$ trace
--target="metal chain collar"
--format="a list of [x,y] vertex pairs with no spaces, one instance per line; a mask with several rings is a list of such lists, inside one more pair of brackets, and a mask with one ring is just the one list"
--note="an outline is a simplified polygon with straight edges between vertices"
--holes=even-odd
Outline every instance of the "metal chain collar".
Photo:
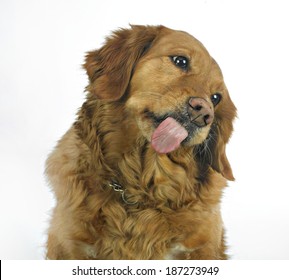
[[133,205],[137,204],[136,200],[135,202],[129,202],[126,198],[125,192],[126,190],[119,184],[115,182],[111,182],[113,183],[109,183],[108,186],[112,188],[115,192],[119,192],[121,195],[122,199],[125,203],[129,205]]

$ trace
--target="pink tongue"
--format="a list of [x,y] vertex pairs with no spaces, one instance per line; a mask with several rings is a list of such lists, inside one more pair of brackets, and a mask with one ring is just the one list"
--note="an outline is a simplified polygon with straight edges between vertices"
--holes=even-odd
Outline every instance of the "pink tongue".
[[180,144],[188,135],[188,133],[177,121],[170,117],[169,117],[162,122],[161,122],[159,126],[157,127],[152,136],[152,141],[151,139],[152,146],[157,152],[162,154],[171,152],[178,148]]

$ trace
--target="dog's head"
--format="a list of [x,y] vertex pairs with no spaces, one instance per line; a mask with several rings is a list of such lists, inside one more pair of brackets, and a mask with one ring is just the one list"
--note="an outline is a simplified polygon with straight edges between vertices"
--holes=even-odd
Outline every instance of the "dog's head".
[[184,32],[172,30],[162,26],[131,26],[131,29],[121,29],[108,38],[105,45],[98,50],[88,53],[84,66],[90,79],[88,90],[93,93],[99,98],[110,101],[123,101],[128,111],[134,115],[140,131],[158,153],[169,153],[181,147],[193,147],[200,161],[209,165],[226,178],[230,180],[234,179],[225,151],[225,146],[229,139],[233,129],[232,123],[236,113],[236,108],[231,100],[223,80],[222,74],[217,64],[200,42],[190,35]]

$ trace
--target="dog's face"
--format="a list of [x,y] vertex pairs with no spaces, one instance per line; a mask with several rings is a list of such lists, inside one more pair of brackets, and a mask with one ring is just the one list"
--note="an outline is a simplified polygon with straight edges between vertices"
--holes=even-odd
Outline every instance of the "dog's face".
[[230,98],[223,80],[222,74],[217,64],[200,42],[186,32],[176,31],[163,27],[151,27],[133,26],[132,29],[117,31],[115,36],[109,39],[104,47],[98,51],[89,53],[85,66],[91,81],[89,89],[102,99],[117,100],[123,97],[127,109],[135,118],[141,134],[150,142],[157,153],[169,153],[181,147],[191,147],[203,145],[210,150],[204,154],[204,158],[209,157],[210,165],[228,179],[233,179],[232,172],[225,153],[225,145],[228,141],[232,131],[232,122],[236,114],[236,109]]
[[[134,111],[140,128],[144,136],[155,145],[155,149],[161,153],[167,153],[177,148],[180,143],[184,145],[194,145],[201,144],[208,136],[211,127],[213,123],[218,121],[218,116],[221,117],[223,110],[228,111],[233,105],[230,99],[222,77],[221,71],[216,63],[210,56],[201,43],[187,33],[176,31],[166,30],[163,36],[156,41],[147,54],[142,57],[137,64],[131,81],[130,96],[128,102],[128,107]],[[233,111],[230,120],[234,115]],[[174,136],[169,136],[171,132]]]

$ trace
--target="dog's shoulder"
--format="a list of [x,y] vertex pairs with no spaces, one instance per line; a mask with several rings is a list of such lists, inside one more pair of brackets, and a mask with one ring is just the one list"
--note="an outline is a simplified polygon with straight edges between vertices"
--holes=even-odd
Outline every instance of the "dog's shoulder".
[[88,164],[91,160],[91,154],[88,147],[79,137],[76,132],[75,128],[72,126],[64,135],[59,141],[53,151],[49,156],[46,162],[46,168],[45,172],[49,182],[54,189],[67,185],[66,181],[73,177],[75,174],[79,174],[80,169],[86,169]]

